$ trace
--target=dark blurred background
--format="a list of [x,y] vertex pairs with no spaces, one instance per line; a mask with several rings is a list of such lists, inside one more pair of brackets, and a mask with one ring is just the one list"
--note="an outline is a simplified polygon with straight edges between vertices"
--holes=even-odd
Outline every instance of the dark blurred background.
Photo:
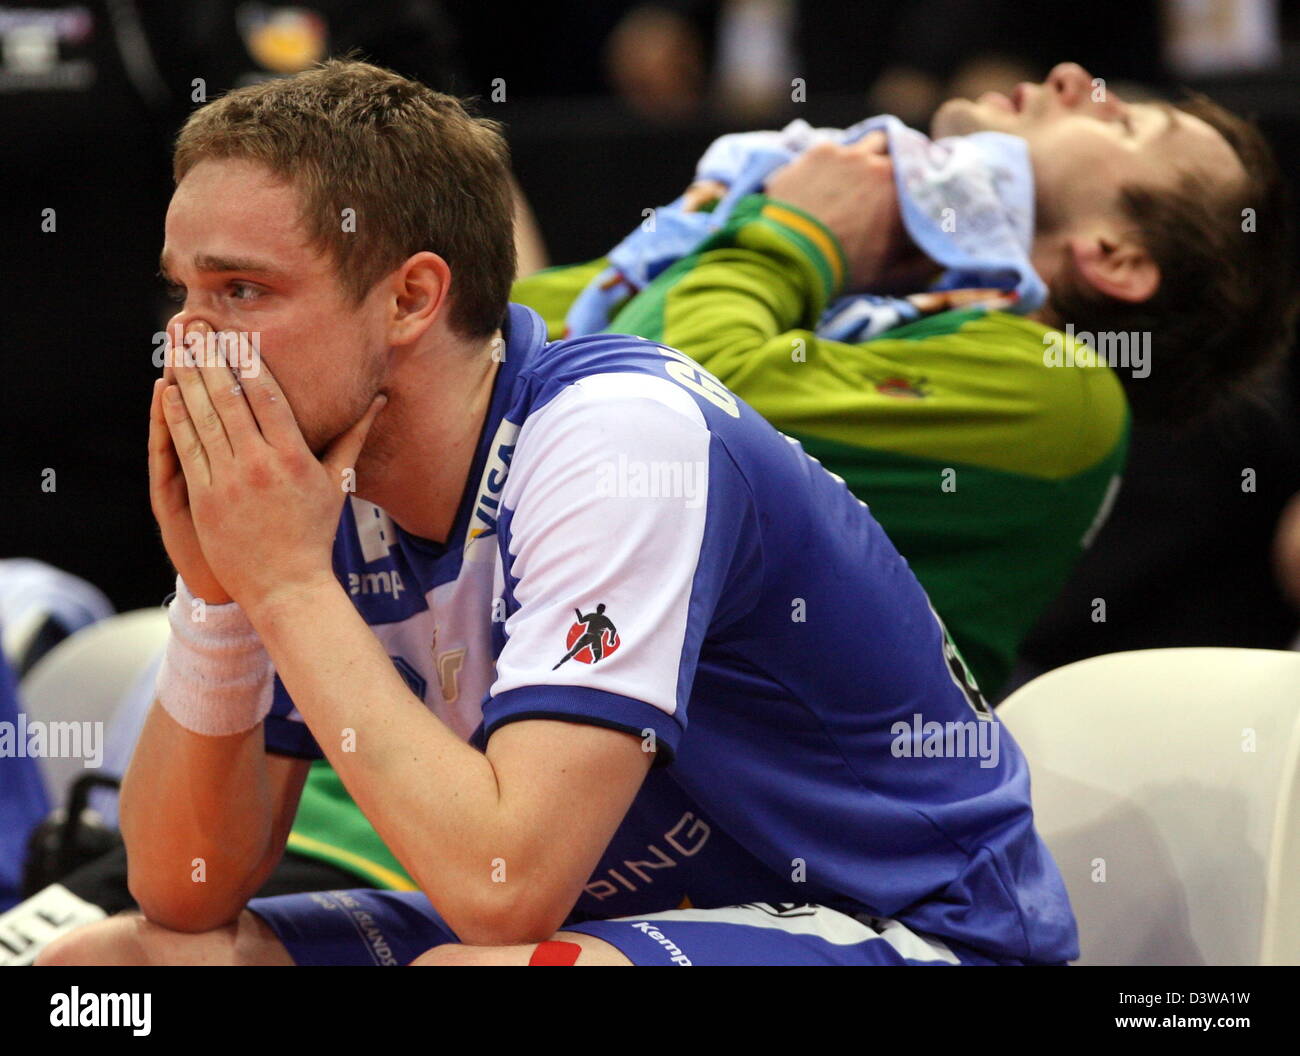
[[[723,132],[780,125],[793,118],[839,127],[875,113],[892,112],[921,127],[942,99],[1041,79],[1057,61],[1076,60],[1116,88],[1172,93],[1189,86],[1260,120],[1288,173],[1300,172],[1300,4],[1271,0],[1093,0],[1086,4],[1000,0],[762,0],[638,2],[559,0],[533,6],[426,0],[276,4],[195,1],[26,3],[0,6],[0,251],[5,279],[0,305],[3,448],[0,465],[0,557],[35,556],[90,579],[122,609],[160,603],[172,581],[148,511],[145,451],[154,333],[167,313],[155,272],[170,185],[168,143],[192,108],[232,87],[296,71],[327,55],[359,49],[363,56],[441,89],[478,97],[477,111],[505,123],[520,184],[536,215],[551,263],[568,263],[601,255],[641,219],[642,210],[676,197],[708,142]],[[1282,647],[1294,639],[1300,621],[1272,555],[1277,521],[1300,485],[1295,371],[1286,368],[1252,404],[1188,437],[1144,429],[1135,434],[1131,470],[1110,525],[1025,650],[1028,670],[1098,652],[1151,645],[1230,644]],[[1098,590],[1110,600],[1107,626],[1088,620]],[[1241,491],[1241,468],[1257,468],[1257,491]]]

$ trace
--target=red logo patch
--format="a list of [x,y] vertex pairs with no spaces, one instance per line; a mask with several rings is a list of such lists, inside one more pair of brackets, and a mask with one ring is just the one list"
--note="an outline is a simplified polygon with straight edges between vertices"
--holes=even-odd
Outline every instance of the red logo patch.
[[573,610],[577,619],[568,630],[566,638],[566,655],[554,665],[553,671],[569,660],[574,659],[585,664],[593,664],[607,658],[617,651],[622,642],[613,623],[605,614],[605,604],[597,605],[595,612],[584,614],[578,609]]
[[[611,631],[603,630],[600,635],[600,640],[602,647],[602,658],[607,658],[615,652],[622,643],[616,631],[611,635]],[[582,636],[588,632],[585,624],[573,623],[569,631],[566,640],[566,649],[571,649]],[[571,658],[585,664],[590,664],[596,661],[591,644],[586,644]]]
[[926,391],[920,384],[915,384],[904,378],[890,377],[876,383],[876,390],[883,395],[899,398],[910,399],[917,399],[924,398]]

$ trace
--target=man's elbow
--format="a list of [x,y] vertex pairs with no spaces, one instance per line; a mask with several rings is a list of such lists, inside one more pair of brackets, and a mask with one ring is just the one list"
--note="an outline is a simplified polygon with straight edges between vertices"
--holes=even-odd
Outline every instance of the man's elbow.
[[235,922],[243,907],[243,903],[216,904],[209,898],[200,899],[193,896],[178,896],[172,892],[151,892],[131,890],[132,896],[137,903],[143,916],[151,922],[172,931],[187,933],[199,933],[213,930]]
[[477,897],[463,899],[443,913],[444,920],[462,944],[494,947],[530,944],[548,940],[560,929],[572,908],[572,900],[565,901],[549,893],[528,895],[507,889],[513,884],[492,885],[499,890],[483,892]]
[[188,876],[182,880],[152,875],[141,869],[128,868],[128,890],[146,919],[170,930],[187,933],[198,933],[216,929],[236,921],[247,901],[246,890],[221,890],[215,884],[194,881]]

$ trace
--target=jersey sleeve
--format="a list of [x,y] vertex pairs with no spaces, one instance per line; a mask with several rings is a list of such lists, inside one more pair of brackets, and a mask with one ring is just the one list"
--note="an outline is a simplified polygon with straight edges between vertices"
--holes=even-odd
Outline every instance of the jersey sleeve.
[[758,194],[739,201],[725,225],[639,292],[613,319],[610,331],[646,337],[682,350],[730,386],[735,378],[749,379],[752,362],[774,341],[790,347],[787,335],[805,337],[842,286],[846,267],[842,251],[831,233],[811,216]]
[[523,425],[503,496],[500,544],[507,572],[505,638],[484,710],[485,736],[509,721],[539,717],[589,723],[624,731],[652,744],[661,764],[672,758],[687,723],[687,703],[704,639],[712,624],[751,604],[757,587],[753,501],[743,477],[722,445],[715,442],[695,397],[668,378],[632,372],[589,376],[564,389]]

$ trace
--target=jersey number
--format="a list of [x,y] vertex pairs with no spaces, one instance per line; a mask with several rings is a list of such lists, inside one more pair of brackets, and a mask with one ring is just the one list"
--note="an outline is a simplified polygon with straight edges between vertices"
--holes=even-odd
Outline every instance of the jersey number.
[[669,362],[665,364],[665,370],[669,377],[734,418],[740,418],[740,411],[737,399],[721,382],[700,368],[685,355],[675,350],[664,348],[664,352],[669,358]]

